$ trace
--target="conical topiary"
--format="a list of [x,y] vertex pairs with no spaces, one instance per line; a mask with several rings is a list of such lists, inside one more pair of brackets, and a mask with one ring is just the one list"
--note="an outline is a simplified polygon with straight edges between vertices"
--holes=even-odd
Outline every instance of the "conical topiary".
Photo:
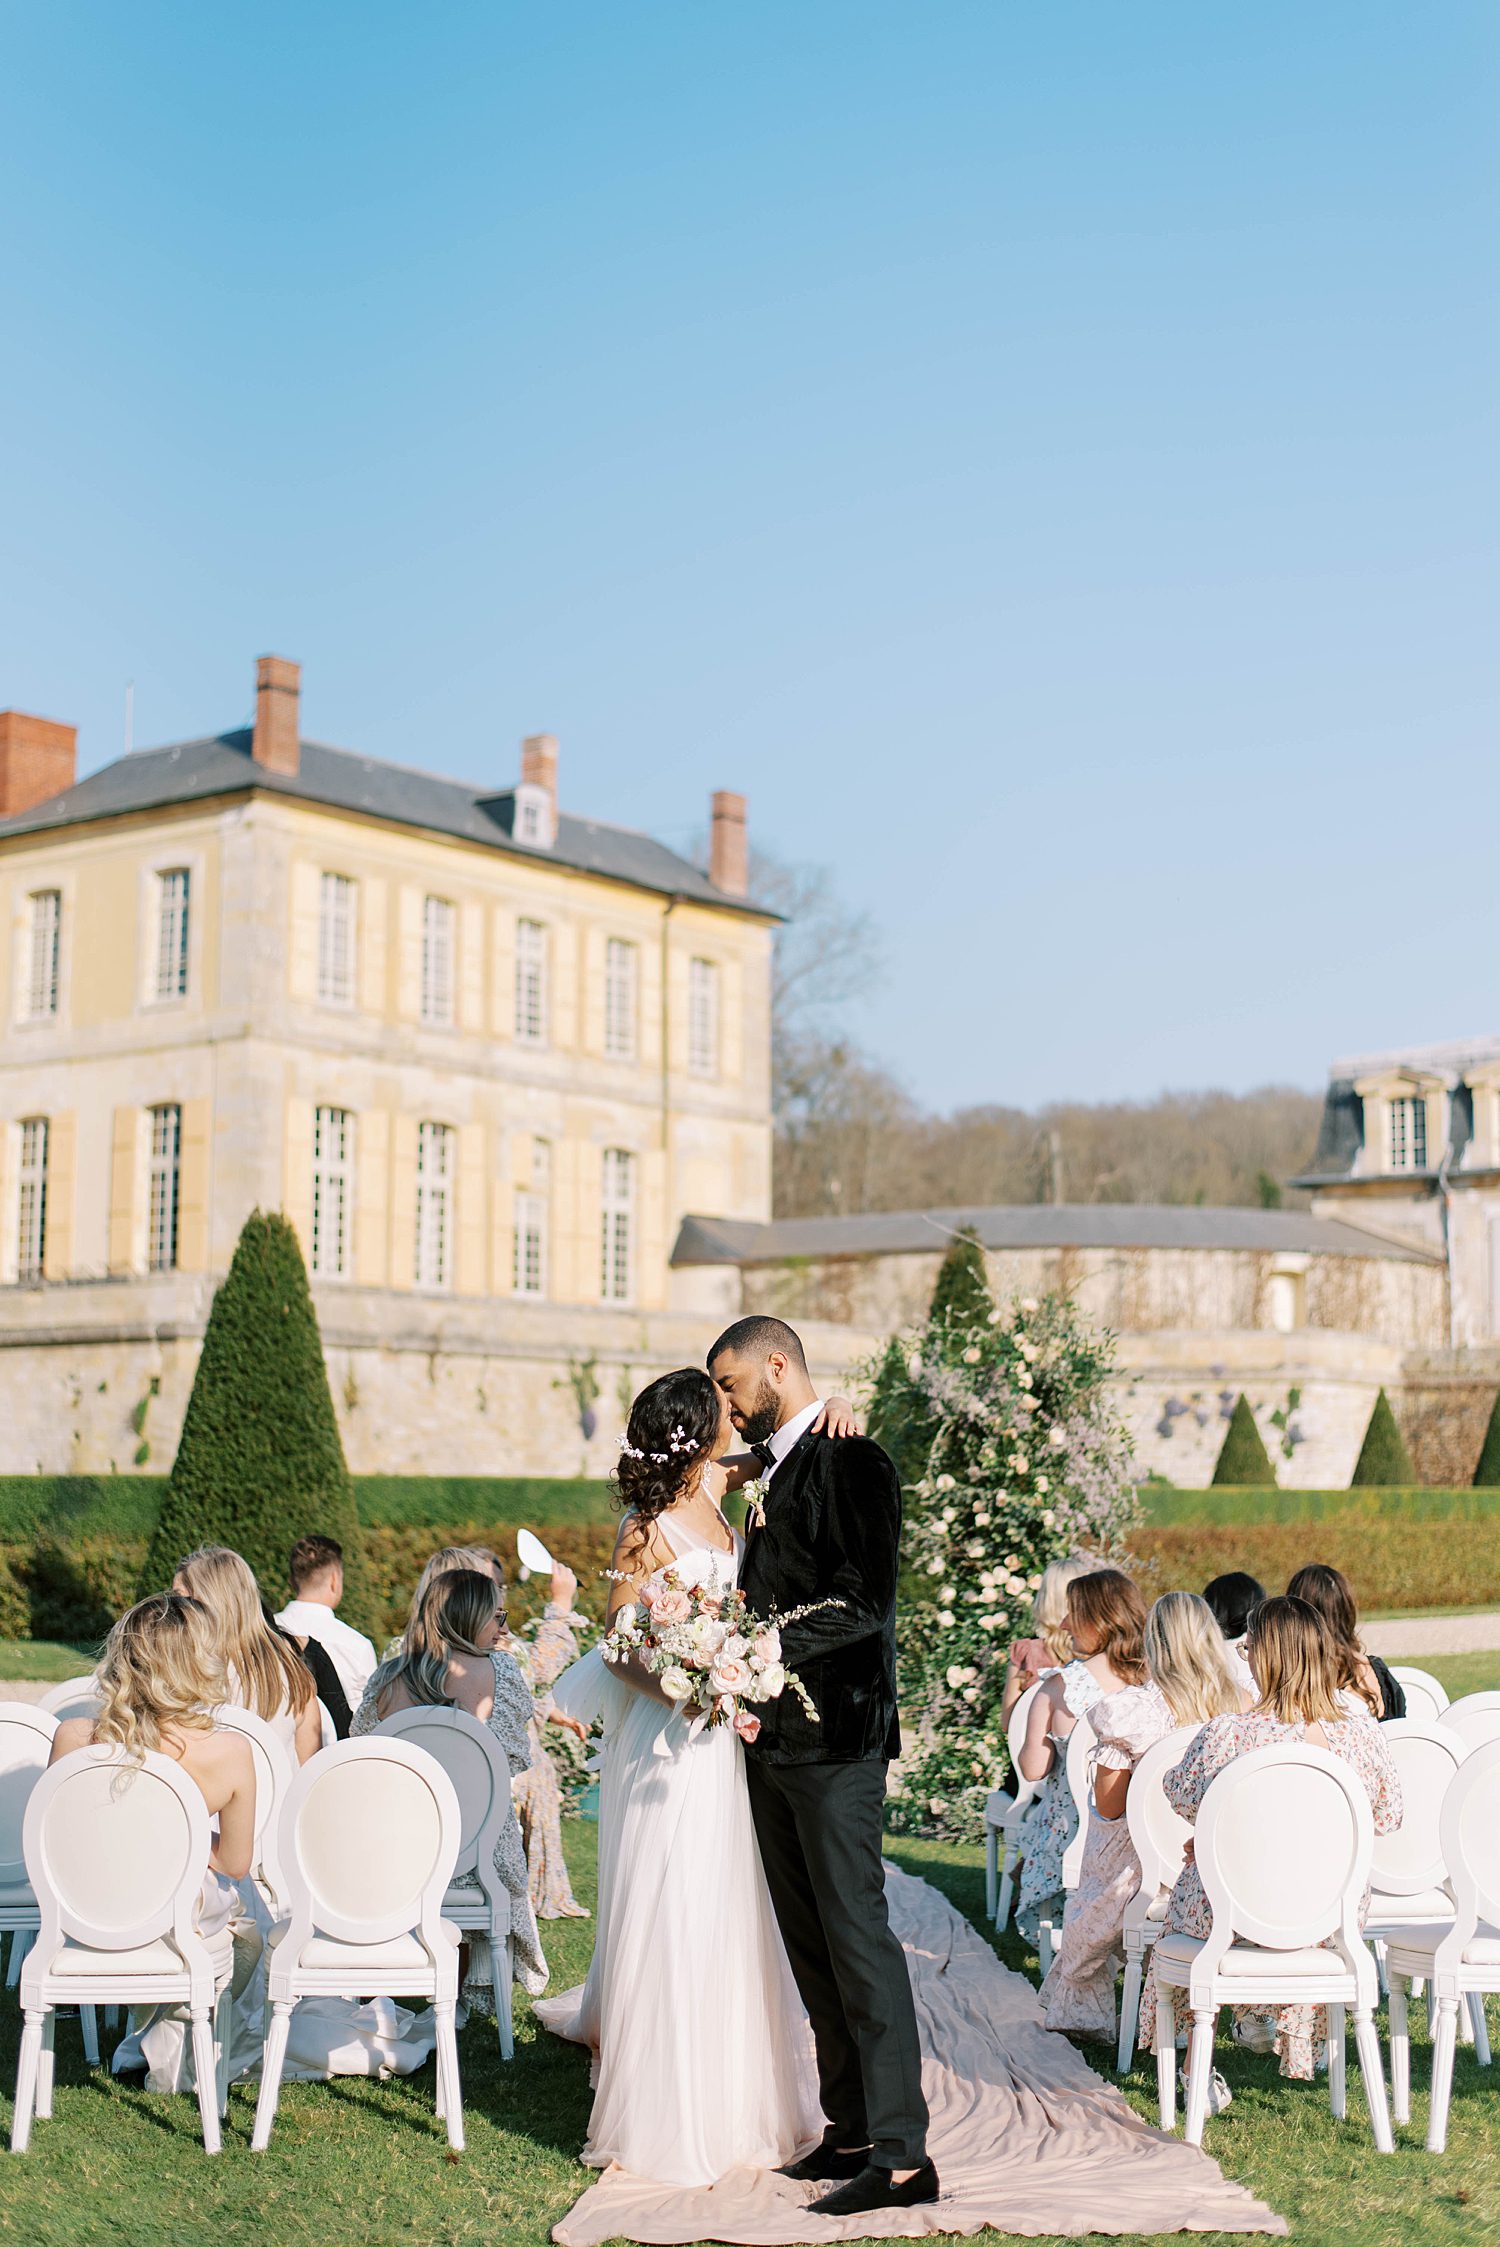
[[1478,1462],[1472,1479],[1475,1487],[1500,1487],[1500,1392],[1497,1392],[1488,1422]]
[[940,1267],[929,1310],[929,1320],[967,1326],[987,1318],[994,1306],[986,1271],[983,1249],[977,1234],[967,1227],[955,1236]]
[[1241,1393],[1237,1399],[1211,1480],[1212,1486],[1273,1487],[1276,1483],[1276,1474],[1245,1395]]
[[1413,1464],[1383,1386],[1378,1393],[1351,1481],[1351,1487],[1411,1486],[1416,1480]]
[[162,1589],[182,1555],[207,1542],[228,1545],[248,1560],[272,1609],[285,1604],[289,1550],[300,1537],[315,1532],[334,1537],[344,1548],[345,1588],[342,1614],[354,1627],[369,1630],[374,1622],[354,1497],[333,1408],[318,1327],[297,1235],[285,1216],[255,1210],[243,1228],[229,1272],[214,1298],[179,1444],[143,1576],[143,1591]]

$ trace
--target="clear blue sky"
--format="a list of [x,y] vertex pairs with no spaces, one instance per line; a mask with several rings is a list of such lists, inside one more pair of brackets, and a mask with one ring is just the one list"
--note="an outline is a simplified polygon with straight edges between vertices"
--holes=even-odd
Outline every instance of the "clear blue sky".
[[859,1032],[930,1103],[1151,1094],[1165,1086],[1317,1080],[1333,1053],[1500,1027],[1500,769],[1496,732],[1500,378],[1500,13],[1490,0],[1261,0],[1253,7],[1082,0],[571,0],[523,5],[58,3],[3,12],[0,701],[79,721],[85,770],[118,754],[127,677],[142,745],[243,722],[259,651],[303,660],[305,730],[376,754],[504,784],[525,731],[557,731],[568,807],[688,841],[716,784],[746,789],[756,838],[783,855],[823,860],[881,927],[889,965]]

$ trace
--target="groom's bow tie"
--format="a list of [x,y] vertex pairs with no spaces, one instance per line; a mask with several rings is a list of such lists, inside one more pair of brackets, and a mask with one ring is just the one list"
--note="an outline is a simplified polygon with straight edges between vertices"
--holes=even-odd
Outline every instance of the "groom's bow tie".
[[749,1447],[767,1476],[773,1473],[778,1462],[774,1447],[770,1441],[753,1442]]

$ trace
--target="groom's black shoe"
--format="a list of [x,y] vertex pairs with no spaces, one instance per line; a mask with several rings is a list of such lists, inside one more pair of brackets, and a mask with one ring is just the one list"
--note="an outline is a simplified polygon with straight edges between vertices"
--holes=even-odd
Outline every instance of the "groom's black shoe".
[[939,2177],[933,2163],[928,2159],[904,2182],[896,2183],[890,2170],[868,2165],[854,2178],[812,2203],[812,2210],[822,2214],[841,2217],[882,2209],[913,2206],[938,2200],[940,2193]]
[[779,2173],[793,2180],[810,2182],[854,2179],[861,2174],[869,2163],[871,2148],[867,2145],[857,2150],[845,2151],[826,2140],[798,2160],[783,2166]]

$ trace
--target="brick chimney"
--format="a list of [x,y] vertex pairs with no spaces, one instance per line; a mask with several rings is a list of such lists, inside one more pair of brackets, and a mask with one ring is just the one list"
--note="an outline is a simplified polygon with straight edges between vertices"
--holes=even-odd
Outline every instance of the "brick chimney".
[[287,776],[297,776],[300,762],[300,722],[299,717],[300,663],[268,654],[257,659],[257,698],[252,750],[253,760],[269,770]]
[[76,727],[13,710],[0,711],[0,817],[8,817],[31,809],[73,785],[76,775]]
[[714,791],[711,807],[710,880],[726,895],[742,898],[748,894],[748,865],[747,804],[745,796],[729,791]]
[[557,776],[559,745],[556,737],[550,734],[538,734],[524,738],[522,745],[521,777],[517,803],[516,839],[544,848],[551,848],[556,839],[557,823]]

